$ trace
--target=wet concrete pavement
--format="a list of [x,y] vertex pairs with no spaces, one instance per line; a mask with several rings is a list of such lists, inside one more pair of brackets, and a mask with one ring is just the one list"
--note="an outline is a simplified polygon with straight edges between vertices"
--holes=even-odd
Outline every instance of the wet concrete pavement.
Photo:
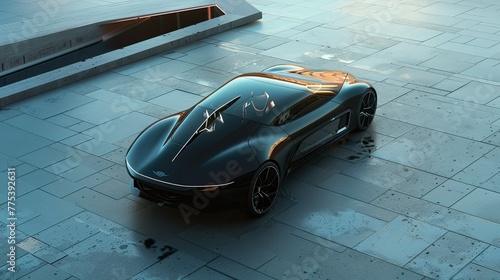
[[[263,20],[107,72],[5,107],[0,112],[0,157],[3,187],[9,181],[6,168],[15,168],[16,196],[16,273],[8,272],[9,230],[0,231],[0,245],[3,264],[0,270],[3,279],[500,279],[500,45],[499,4],[491,0],[369,1],[312,1],[250,0],[251,4],[263,12]],[[161,207],[129,194],[129,179],[124,164],[126,150],[140,131],[157,119],[191,106],[233,76],[282,63],[292,63],[318,68],[344,70],[372,83],[378,91],[379,105],[374,123],[368,131],[353,133],[292,173],[285,181],[275,208],[265,217],[253,219],[240,210],[222,210],[184,216],[176,209]],[[0,226],[8,229],[8,194],[5,186],[0,193]]]

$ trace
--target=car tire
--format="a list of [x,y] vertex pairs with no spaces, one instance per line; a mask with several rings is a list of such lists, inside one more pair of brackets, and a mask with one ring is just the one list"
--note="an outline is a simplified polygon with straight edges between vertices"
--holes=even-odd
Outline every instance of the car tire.
[[363,131],[367,129],[371,124],[375,116],[376,111],[377,107],[377,96],[374,90],[370,88],[366,90],[359,102],[357,122],[357,129]]
[[281,181],[279,169],[275,163],[268,161],[261,165],[254,175],[249,190],[247,200],[247,206],[249,213],[255,216],[261,216],[267,213],[274,203],[278,194]]

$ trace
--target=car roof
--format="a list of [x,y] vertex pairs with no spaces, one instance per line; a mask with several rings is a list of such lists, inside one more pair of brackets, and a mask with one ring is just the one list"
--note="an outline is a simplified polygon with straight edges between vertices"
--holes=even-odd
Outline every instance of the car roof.
[[267,71],[269,72],[249,73],[238,76],[222,86],[213,93],[200,102],[198,106],[214,110],[218,109],[230,100],[237,98],[236,102],[226,109],[224,113],[242,117],[254,121],[264,124],[270,124],[277,115],[302,100],[312,95],[320,95],[326,98],[331,98],[336,95],[342,86],[347,73],[332,71],[302,71],[298,72],[284,71]]

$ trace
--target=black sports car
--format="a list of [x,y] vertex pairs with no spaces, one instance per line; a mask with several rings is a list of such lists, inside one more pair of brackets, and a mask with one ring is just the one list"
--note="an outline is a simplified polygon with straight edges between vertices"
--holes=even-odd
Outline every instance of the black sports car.
[[126,166],[133,180],[132,185],[141,196],[162,204],[194,207],[198,210],[206,205],[209,198],[239,199],[253,215],[264,215],[275,201],[281,182],[291,170],[354,129],[365,130],[372,123],[377,107],[377,95],[375,89],[368,83],[360,81],[350,74],[338,71],[315,71],[293,65],[277,65],[261,72],[240,75],[225,84],[188,110],[163,118],[146,128],[129,148],[126,157]]

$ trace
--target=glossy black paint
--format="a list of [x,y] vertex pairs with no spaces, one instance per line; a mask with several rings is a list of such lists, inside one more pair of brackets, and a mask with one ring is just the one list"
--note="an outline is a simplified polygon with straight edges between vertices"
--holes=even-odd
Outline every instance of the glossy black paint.
[[244,199],[248,192],[250,181],[260,166],[269,161],[276,163],[281,181],[294,168],[357,127],[361,99],[367,90],[375,91],[370,84],[357,80],[350,74],[338,71],[313,71],[294,65],[278,65],[262,72],[240,75],[222,86],[190,109],[157,121],[145,129],[137,138],[128,150],[126,157],[127,169],[134,182],[133,186],[149,199],[166,204],[177,204],[200,192],[216,191],[218,198],[228,194],[231,198]]

